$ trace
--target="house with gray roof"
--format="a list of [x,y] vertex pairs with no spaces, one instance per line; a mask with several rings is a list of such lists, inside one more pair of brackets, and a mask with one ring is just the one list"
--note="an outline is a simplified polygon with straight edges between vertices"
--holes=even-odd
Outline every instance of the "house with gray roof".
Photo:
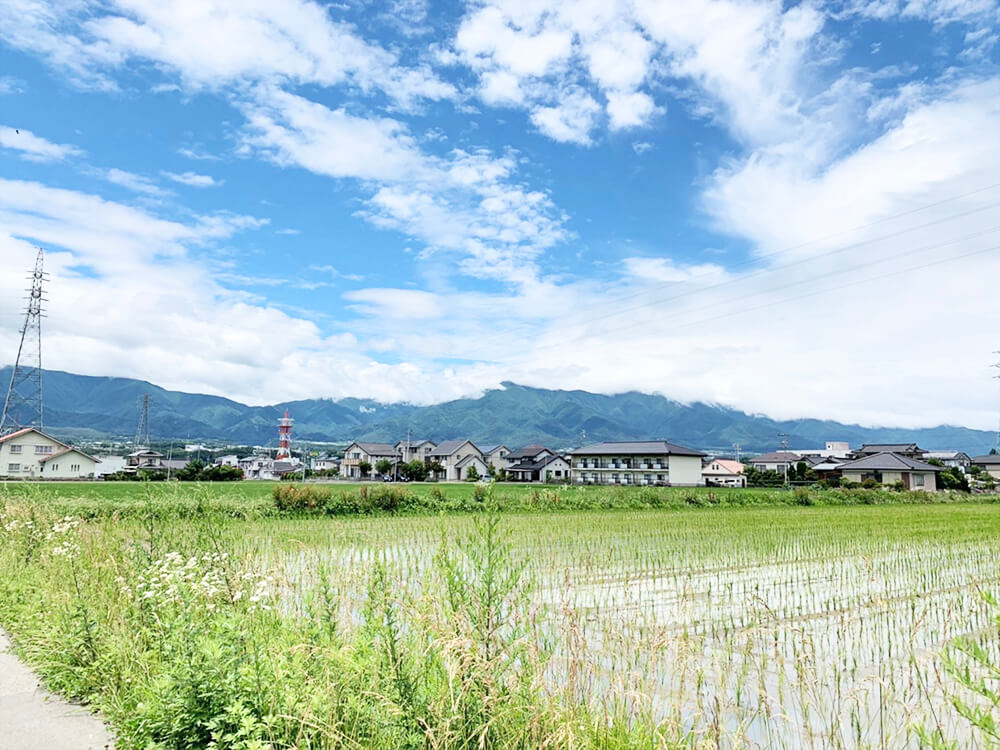
[[840,464],[839,471],[842,478],[848,481],[858,483],[871,479],[883,485],[893,485],[900,481],[906,490],[919,490],[933,492],[937,490],[937,476],[942,468],[908,456],[886,451],[870,455]]
[[855,457],[862,457],[862,456],[888,452],[913,458],[920,459],[926,452],[914,443],[906,443],[904,444],[863,444],[855,453]]
[[968,473],[971,466],[971,458],[965,453],[961,451],[947,450],[939,450],[937,451],[926,451],[923,456],[924,461],[929,461],[933,459],[940,461],[943,466],[947,468],[957,468],[964,474]]
[[[394,471],[400,460],[400,455],[395,446],[390,444],[369,442],[354,442],[346,449],[344,457],[341,462],[341,476],[356,480],[371,478],[375,471],[375,465],[382,459],[389,460],[393,465]],[[363,475],[360,466],[363,462],[371,465],[370,471]]]
[[990,454],[971,458],[971,464],[979,467],[987,472],[995,479],[1000,480],[1000,455]]
[[499,444],[485,447],[481,449],[485,461],[492,467],[495,472],[499,472],[502,469],[506,469],[507,465],[506,457],[511,453],[510,448],[503,444]]
[[570,477],[571,465],[568,459],[545,450],[538,460],[524,459],[507,469],[508,478],[512,481],[519,482],[566,482]]
[[437,447],[435,443],[429,440],[405,440],[397,443],[395,447],[400,456],[401,462],[408,463],[414,460],[418,460],[426,463],[431,452]]
[[[445,441],[436,446],[428,455],[428,461],[440,463],[442,470],[435,472],[435,478],[445,481],[462,481],[468,476],[468,465],[476,465],[477,471],[482,475],[488,471],[487,465],[483,455],[479,448],[469,440],[458,439]],[[469,456],[474,456],[478,458],[479,464],[461,463]]]
[[800,454],[790,451],[778,451],[760,455],[746,461],[759,471],[774,471],[781,473],[787,469],[795,466],[804,459]]
[[601,442],[570,451],[572,482],[583,484],[651,485],[697,486],[701,484],[702,460],[707,454],[663,440],[649,441]]

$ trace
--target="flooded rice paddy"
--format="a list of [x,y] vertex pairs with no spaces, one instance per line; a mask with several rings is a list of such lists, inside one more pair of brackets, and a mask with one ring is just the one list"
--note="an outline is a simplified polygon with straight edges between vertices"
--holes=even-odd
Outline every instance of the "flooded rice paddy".
[[[958,688],[943,666],[949,643],[961,636],[980,642],[995,664],[1000,663],[996,611],[983,596],[1000,588],[1000,506],[992,505],[923,506],[596,513],[509,516],[502,519],[513,565],[523,564],[524,607],[509,617],[527,623],[534,650],[545,654],[544,688],[566,701],[586,702],[599,715],[670,726],[675,734],[715,738],[720,746],[884,748],[920,747],[919,731],[936,732],[966,748],[983,742],[950,701]],[[474,534],[473,517],[266,521],[247,538],[245,551],[279,580],[287,617],[305,616],[303,593],[321,584],[338,592],[340,628],[357,628],[374,565],[381,564],[400,610],[415,619],[426,615],[437,554]]]

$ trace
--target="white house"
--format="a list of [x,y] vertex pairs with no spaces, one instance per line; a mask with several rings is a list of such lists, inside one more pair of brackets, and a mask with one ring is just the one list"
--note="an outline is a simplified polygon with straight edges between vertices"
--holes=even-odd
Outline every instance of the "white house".
[[[375,472],[375,466],[381,459],[389,460],[395,467],[400,460],[400,455],[395,446],[382,443],[354,442],[346,449],[344,457],[341,462],[341,476],[352,479],[370,478],[371,474]],[[366,462],[372,466],[368,475],[363,476],[359,465]]]
[[468,464],[460,466],[461,462],[470,455],[477,457],[481,465],[476,465],[477,472],[483,475],[488,471],[482,452],[470,440],[458,440],[443,441],[428,456],[429,462],[437,461],[444,469],[438,473],[437,478],[447,481],[461,481],[467,477]]
[[99,460],[74,447],[52,437],[35,428],[28,427],[0,437],[0,476],[25,479],[93,479]]
[[126,465],[126,459],[122,456],[102,455],[97,457],[100,463],[95,469],[94,479],[98,479],[107,475],[116,473],[125,469]]
[[949,468],[954,467],[958,468],[963,474],[968,473],[972,462],[971,458],[965,453],[960,451],[945,450],[939,451],[926,451],[923,457],[925,461],[936,459],[941,462],[943,466]]
[[702,475],[706,486],[737,487],[746,487],[745,465],[738,461],[727,459],[710,459],[703,464]]
[[798,453],[790,451],[779,451],[760,455],[748,460],[749,464],[759,471],[775,471],[781,474],[787,468],[795,467],[804,457]]
[[396,444],[395,448],[403,463],[408,463],[414,460],[418,460],[425,463],[429,460],[430,453],[436,448],[436,444],[429,440],[414,440],[410,441],[401,441]]
[[487,463],[496,471],[507,468],[507,464],[506,458],[511,451],[507,446],[501,444],[482,449],[483,456]]
[[554,452],[538,444],[533,444],[507,454],[506,458],[507,462],[507,468],[510,469],[520,464],[530,464],[555,455]]
[[570,452],[573,481],[577,483],[635,485],[661,485],[696,486],[702,484],[702,460],[705,454],[695,450],[660,440],[661,441],[607,442],[586,446]]
[[516,453],[521,456],[519,461],[510,464],[507,469],[507,475],[512,481],[523,482],[556,482],[569,481],[571,466],[570,462],[565,458],[544,447],[535,445],[526,447]]
[[[484,478],[488,477],[488,465],[480,455],[475,453],[470,453],[457,462],[456,467],[456,475],[466,480],[478,478]],[[475,473],[471,471],[474,467]]]

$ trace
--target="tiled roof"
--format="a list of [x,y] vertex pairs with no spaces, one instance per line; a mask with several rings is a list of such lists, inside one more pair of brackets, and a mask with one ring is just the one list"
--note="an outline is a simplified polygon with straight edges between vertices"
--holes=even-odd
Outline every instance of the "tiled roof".
[[395,446],[382,443],[377,443],[360,442],[356,443],[366,454],[376,456],[395,456],[398,452]]
[[778,451],[761,455],[748,460],[749,463],[784,463],[788,462],[795,463],[803,459],[799,454],[789,451]]
[[703,457],[707,454],[662,440],[660,441],[642,441],[604,442],[590,445],[568,452],[571,455],[671,455]]
[[864,454],[870,454],[886,452],[899,453],[903,453],[924,452],[914,443],[908,443],[904,444],[863,444],[858,452]]
[[996,465],[1000,464],[1000,455],[991,454],[989,455],[985,455],[972,458],[971,460],[973,464],[982,465]]
[[47,455],[39,459],[39,463],[44,463],[58,457],[63,456],[69,453],[76,453],[88,459],[95,461],[96,463],[100,463],[101,461],[95,457],[89,455],[77,448],[73,447],[67,447],[55,453]]
[[511,452],[506,457],[506,459],[515,461],[520,459],[533,458],[539,454],[546,451],[552,454],[552,451],[544,446],[537,444],[533,444]]
[[462,439],[445,441],[440,444],[432,451],[430,455],[435,456],[448,456],[454,453],[460,448],[467,443],[472,443],[470,441]]
[[940,472],[942,468],[933,465],[891,452],[882,452],[842,464],[838,467],[843,470],[902,471],[927,471]]

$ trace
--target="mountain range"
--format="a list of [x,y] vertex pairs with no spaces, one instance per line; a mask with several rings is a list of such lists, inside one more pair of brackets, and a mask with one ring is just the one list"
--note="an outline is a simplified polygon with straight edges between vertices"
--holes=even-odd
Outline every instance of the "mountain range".
[[[286,409],[295,420],[294,440],[325,442],[347,442],[355,440],[394,442],[407,437],[439,441],[462,437],[483,445],[502,443],[514,448],[530,443],[542,443],[557,449],[604,440],[663,439],[708,451],[730,451],[737,442],[745,453],[763,452],[778,449],[781,433],[787,434],[790,448],[821,448],[826,440],[847,441],[853,448],[864,443],[915,442],[925,449],[954,449],[978,456],[995,446],[995,433],[955,426],[914,429],[862,426],[815,419],[778,420],[704,402],[682,403],[662,396],[632,392],[610,395],[578,391],[540,389],[507,382],[477,398],[465,398],[428,406],[379,402],[359,398],[301,400],[253,407],[223,397],[171,391],[144,381],[126,378],[85,376],[58,371],[44,371],[45,428],[57,434],[94,436],[131,436],[135,434],[142,395],[150,395],[149,424],[153,439],[222,440],[238,444],[275,445],[277,421]],[[5,395],[13,368],[0,368],[0,386]]]

